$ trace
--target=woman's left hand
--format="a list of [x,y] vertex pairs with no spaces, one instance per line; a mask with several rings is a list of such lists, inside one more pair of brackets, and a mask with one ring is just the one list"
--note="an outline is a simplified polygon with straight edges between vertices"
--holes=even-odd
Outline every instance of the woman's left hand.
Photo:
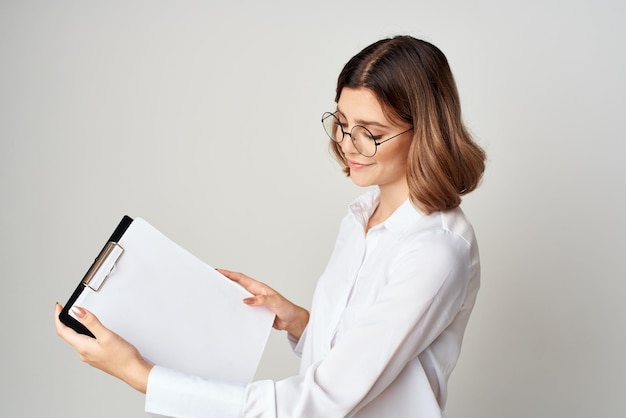
[[245,303],[251,306],[265,306],[276,315],[273,327],[278,330],[284,330],[297,339],[300,338],[309,321],[309,312],[305,309],[293,303],[267,285],[244,274],[223,269],[216,269],[222,274],[231,280],[239,284],[254,296],[243,299]]
[[57,334],[74,348],[78,353],[82,361],[124,381],[142,393],[146,392],[148,377],[153,365],[146,361],[134,346],[115,333],[103,326],[94,314],[83,308],[73,308],[73,312],[77,319],[93,333],[96,338],[80,334],[68,327],[59,320],[59,315],[62,309],[62,305],[55,303],[55,322]]

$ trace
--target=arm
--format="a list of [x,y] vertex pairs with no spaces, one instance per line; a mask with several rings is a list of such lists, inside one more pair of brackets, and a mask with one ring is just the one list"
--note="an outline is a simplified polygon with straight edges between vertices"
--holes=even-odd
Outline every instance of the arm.
[[[389,274],[388,283],[371,305],[364,307],[355,321],[327,354],[318,358],[301,374],[276,382],[265,380],[252,382],[238,392],[235,386],[209,379],[201,379],[185,374],[157,367],[150,376],[146,407],[147,412],[176,416],[197,416],[225,409],[233,399],[239,400],[239,413],[218,415],[225,417],[255,417],[274,418],[278,416],[345,416],[361,409],[386,389],[408,366],[411,370],[412,387],[406,390],[428,390],[429,382],[417,356],[426,349],[449,327],[465,302],[469,283],[467,250],[461,249],[457,251],[438,250],[436,245],[428,245],[399,256]],[[454,353],[457,348],[454,341],[450,347],[447,341],[444,351]],[[261,290],[260,295],[280,300],[268,290],[265,295]],[[431,393],[426,402],[431,402],[433,398]],[[315,331],[311,327],[306,333]],[[408,416],[406,412],[397,416]]]
[[[310,365],[304,374],[276,382],[266,380],[254,382],[247,386],[208,379],[202,379],[147,364],[135,349],[96,322],[91,323],[95,318],[87,312],[81,321],[95,330],[96,342],[84,340],[85,336],[65,335],[66,327],[57,323],[57,332],[78,350],[83,360],[121,379],[142,392],[146,387],[146,380],[149,375],[146,405],[147,412],[176,416],[194,416],[200,413],[208,414],[220,410],[223,417],[253,416],[263,417],[290,416],[298,412],[312,416],[342,416],[358,410],[386,389],[411,361],[434,341],[450,324],[464,302],[468,284],[467,254],[433,253],[428,250],[419,254],[408,253],[398,259],[394,269],[390,273],[389,282],[372,305],[368,306],[326,357]],[[255,294],[247,303],[268,306],[281,319],[274,325],[300,336],[308,319],[308,312],[286,300],[270,288],[239,273],[220,271]],[[113,359],[109,354],[100,359],[99,352],[108,350],[118,351]]]
[[[387,283],[372,303],[351,306],[344,313],[346,324],[341,335],[326,355],[316,357],[302,375],[277,382],[274,386],[277,416],[296,410],[322,414],[326,411],[327,416],[344,416],[358,411],[392,385],[401,373],[410,375],[410,383],[405,379],[403,391],[414,391],[416,397],[432,384],[434,393],[427,396],[438,396],[438,384],[445,390],[447,372],[454,364],[459,347],[462,319],[457,323],[455,319],[465,303],[472,304],[473,292],[467,293],[470,280],[468,252],[462,243],[436,242],[430,241],[425,245],[412,248],[397,256],[388,272]],[[258,402],[267,397],[263,388],[255,382],[248,388],[248,403]],[[320,328],[316,335],[325,345],[325,329]],[[429,366],[433,366],[442,373],[425,375]],[[429,350],[425,364],[419,355]],[[335,287],[325,287],[322,293],[329,294]],[[444,345],[434,351],[429,351],[440,344]],[[433,358],[437,358],[436,363],[429,363]],[[397,416],[407,416],[405,411]],[[391,404],[391,411],[397,412]],[[311,328],[306,332],[316,332]]]
[[[61,323],[58,317],[62,309],[61,305],[57,303],[55,307],[55,322],[57,334],[74,348],[79,354],[82,361],[120,379],[142,393],[146,393],[149,376],[153,366],[144,359],[135,347],[115,333],[103,326],[94,314],[85,309],[76,307],[72,309],[76,318],[95,335],[95,339],[78,333]],[[276,314],[274,328],[288,331],[294,338],[299,339],[309,320],[309,314],[307,310],[292,303],[270,287],[243,274],[226,270],[218,270],[230,279],[238,283],[254,295],[245,299],[244,303],[253,306],[265,306]]]

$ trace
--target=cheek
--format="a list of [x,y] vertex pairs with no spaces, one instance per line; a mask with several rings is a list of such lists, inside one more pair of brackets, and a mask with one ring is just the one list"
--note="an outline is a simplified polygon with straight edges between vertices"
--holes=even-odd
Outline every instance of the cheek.
[[397,146],[393,150],[389,149],[385,155],[381,155],[381,159],[378,163],[383,170],[382,174],[386,179],[388,181],[394,181],[406,177],[409,147],[407,146]]
[[[409,150],[409,144],[399,144],[393,148],[389,147],[384,153],[380,153],[379,158],[379,162],[387,166],[395,168],[405,171],[407,165]],[[404,146],[397,146],[402,145]]]

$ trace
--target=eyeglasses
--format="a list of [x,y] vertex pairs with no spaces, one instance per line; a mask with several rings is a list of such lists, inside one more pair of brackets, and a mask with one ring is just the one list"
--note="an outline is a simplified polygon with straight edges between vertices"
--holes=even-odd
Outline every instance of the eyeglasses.
[[354,125],[349,132],[344,131],[340,122],[335,113],[325,112],[322,117],[321,121],[326,133],[331,140],[338,144],[342,142],[346,135],[349,135],[356,150],[362,155],[366,157],[372,157],[377,153],[378,146],[407,132],[414,128],[412,127],[391,137],[384,140],[380,141],[381,135],[375,136],[366,128],[360,125]]

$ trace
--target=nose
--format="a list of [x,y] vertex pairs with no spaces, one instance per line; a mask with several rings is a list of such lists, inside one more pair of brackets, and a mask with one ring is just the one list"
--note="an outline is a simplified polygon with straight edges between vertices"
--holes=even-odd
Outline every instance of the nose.
[[352,138],[351,133],[345,131],[344,136],[344,137],[340,144],[341,149],[344,155],[345,154],[349,154],[358,153],[358,152],[355,147]]

